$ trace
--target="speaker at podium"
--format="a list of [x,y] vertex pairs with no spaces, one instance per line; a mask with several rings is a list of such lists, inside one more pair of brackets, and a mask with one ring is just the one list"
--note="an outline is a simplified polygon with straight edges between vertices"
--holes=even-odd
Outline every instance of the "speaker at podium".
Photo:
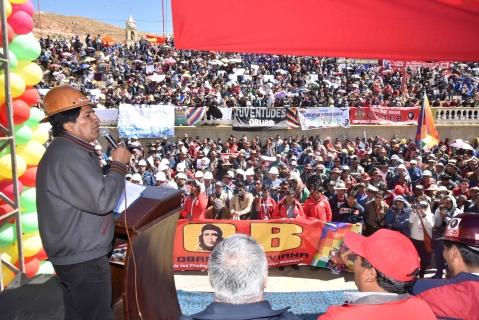
[[125,192],[130,198],[125,211],[116,216],[115,227],[115,248],[110,263],[112,274],[113,304],[122,298],[124,310],[125,319],[153,319],[176,320],[181,314],[174,281],[173,266],[173,254],[176,226],[182,203],[182,192],[174,189],[154,187],[146,187],[143,191]]

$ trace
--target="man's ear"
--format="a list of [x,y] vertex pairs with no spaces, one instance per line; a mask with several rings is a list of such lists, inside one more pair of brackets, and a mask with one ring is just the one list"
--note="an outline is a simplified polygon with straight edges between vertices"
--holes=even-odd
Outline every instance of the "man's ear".
[[366,277],[366,281],[370,283],[375,283],[377,279],[377,273],[375,269],[373,268],[368,268]]
[[63,127],[66,132],[70,132],[72,131],[72,127],[73,123],[70,121],[65,123],[64,122]]

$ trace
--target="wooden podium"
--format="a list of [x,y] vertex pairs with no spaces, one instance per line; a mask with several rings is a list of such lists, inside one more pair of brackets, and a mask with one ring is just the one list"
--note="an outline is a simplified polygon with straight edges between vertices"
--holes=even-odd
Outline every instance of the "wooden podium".
[[115,244],[128,243],[128,234],[130,239],[124,261],[110,261],[112,276],[113,304],[123,297],[123,302],[125,318],[130,320],[145,319],[177,320],[181,314],[174,281],[173,268],[173,250],[177,221],[181,207],[181,192],[173,189],[153,187],[147,187],[140,197],[123,213],[118,217],[115,223]]

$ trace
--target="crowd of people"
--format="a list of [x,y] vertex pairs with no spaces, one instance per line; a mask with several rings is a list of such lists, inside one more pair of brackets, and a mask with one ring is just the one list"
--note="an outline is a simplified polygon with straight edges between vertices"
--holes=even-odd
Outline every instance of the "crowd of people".
[[[474,150],[465,150],[451,147],[451,142],[447,139],[428,152],[420,152],[411,140],[395,138],[388,140],[380,137],[344,139],[314,136],[290,137],[275,136],[265,140],[232,136],[225,141],[186,136],[176,141],[161,139],[143,146],[136,138],[126,142],[132,153],[127,180],[138,184],[183,190],[186,197],[181,215],[186,219],[258,219],[262,220],[283,218],[298,219],[317,219],[326,222],[362,223],[364,235],[370,235],[382,228],[397,230],[412,240],[421,256],[421,278],[435,253],[436,273],[434,277],[440,278],[444,276],[445,266],[441,253],[443,249],[440,238],[447,222],[453,217],[463,212],[479,212],[479,138],[470,141]],[[106,173],[108,169],[108,157],[98,144],[97,153]]]
[[48,37],[39,39],[42,49],[39,61],[46,73],[39,87],[46,90],[57,85],[71,84],[90,92],[93,99],[107,107],[116,107],[121,103],[144,104],[170,104],[189,107],[205,106],[210,107],[286,106],[305,107],[364,107],[375,106],[406,107],[420,104],[422,92],[426,92],[433,106],[450,106],[473,107],[478,105],[479,68],[477,63],[458,63],[452,62],[414,66],[399,68],[386,61],[373,60],[361,63],[353,60],[323,58],[191,51],[175,50],[173,38],[167,38],[165,45],[151,45],[147,40],[140,40],[132,46],[116,43],[103,43],[101,35],[83,38]]

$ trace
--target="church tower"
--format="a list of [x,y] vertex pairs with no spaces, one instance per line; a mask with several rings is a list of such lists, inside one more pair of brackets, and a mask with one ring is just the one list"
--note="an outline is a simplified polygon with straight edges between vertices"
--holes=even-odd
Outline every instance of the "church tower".
[[131,15],[130,16],[126,22],[126,42],[127,46],[134,45],[134,44],[137,40],[137,35],[136,24]]

